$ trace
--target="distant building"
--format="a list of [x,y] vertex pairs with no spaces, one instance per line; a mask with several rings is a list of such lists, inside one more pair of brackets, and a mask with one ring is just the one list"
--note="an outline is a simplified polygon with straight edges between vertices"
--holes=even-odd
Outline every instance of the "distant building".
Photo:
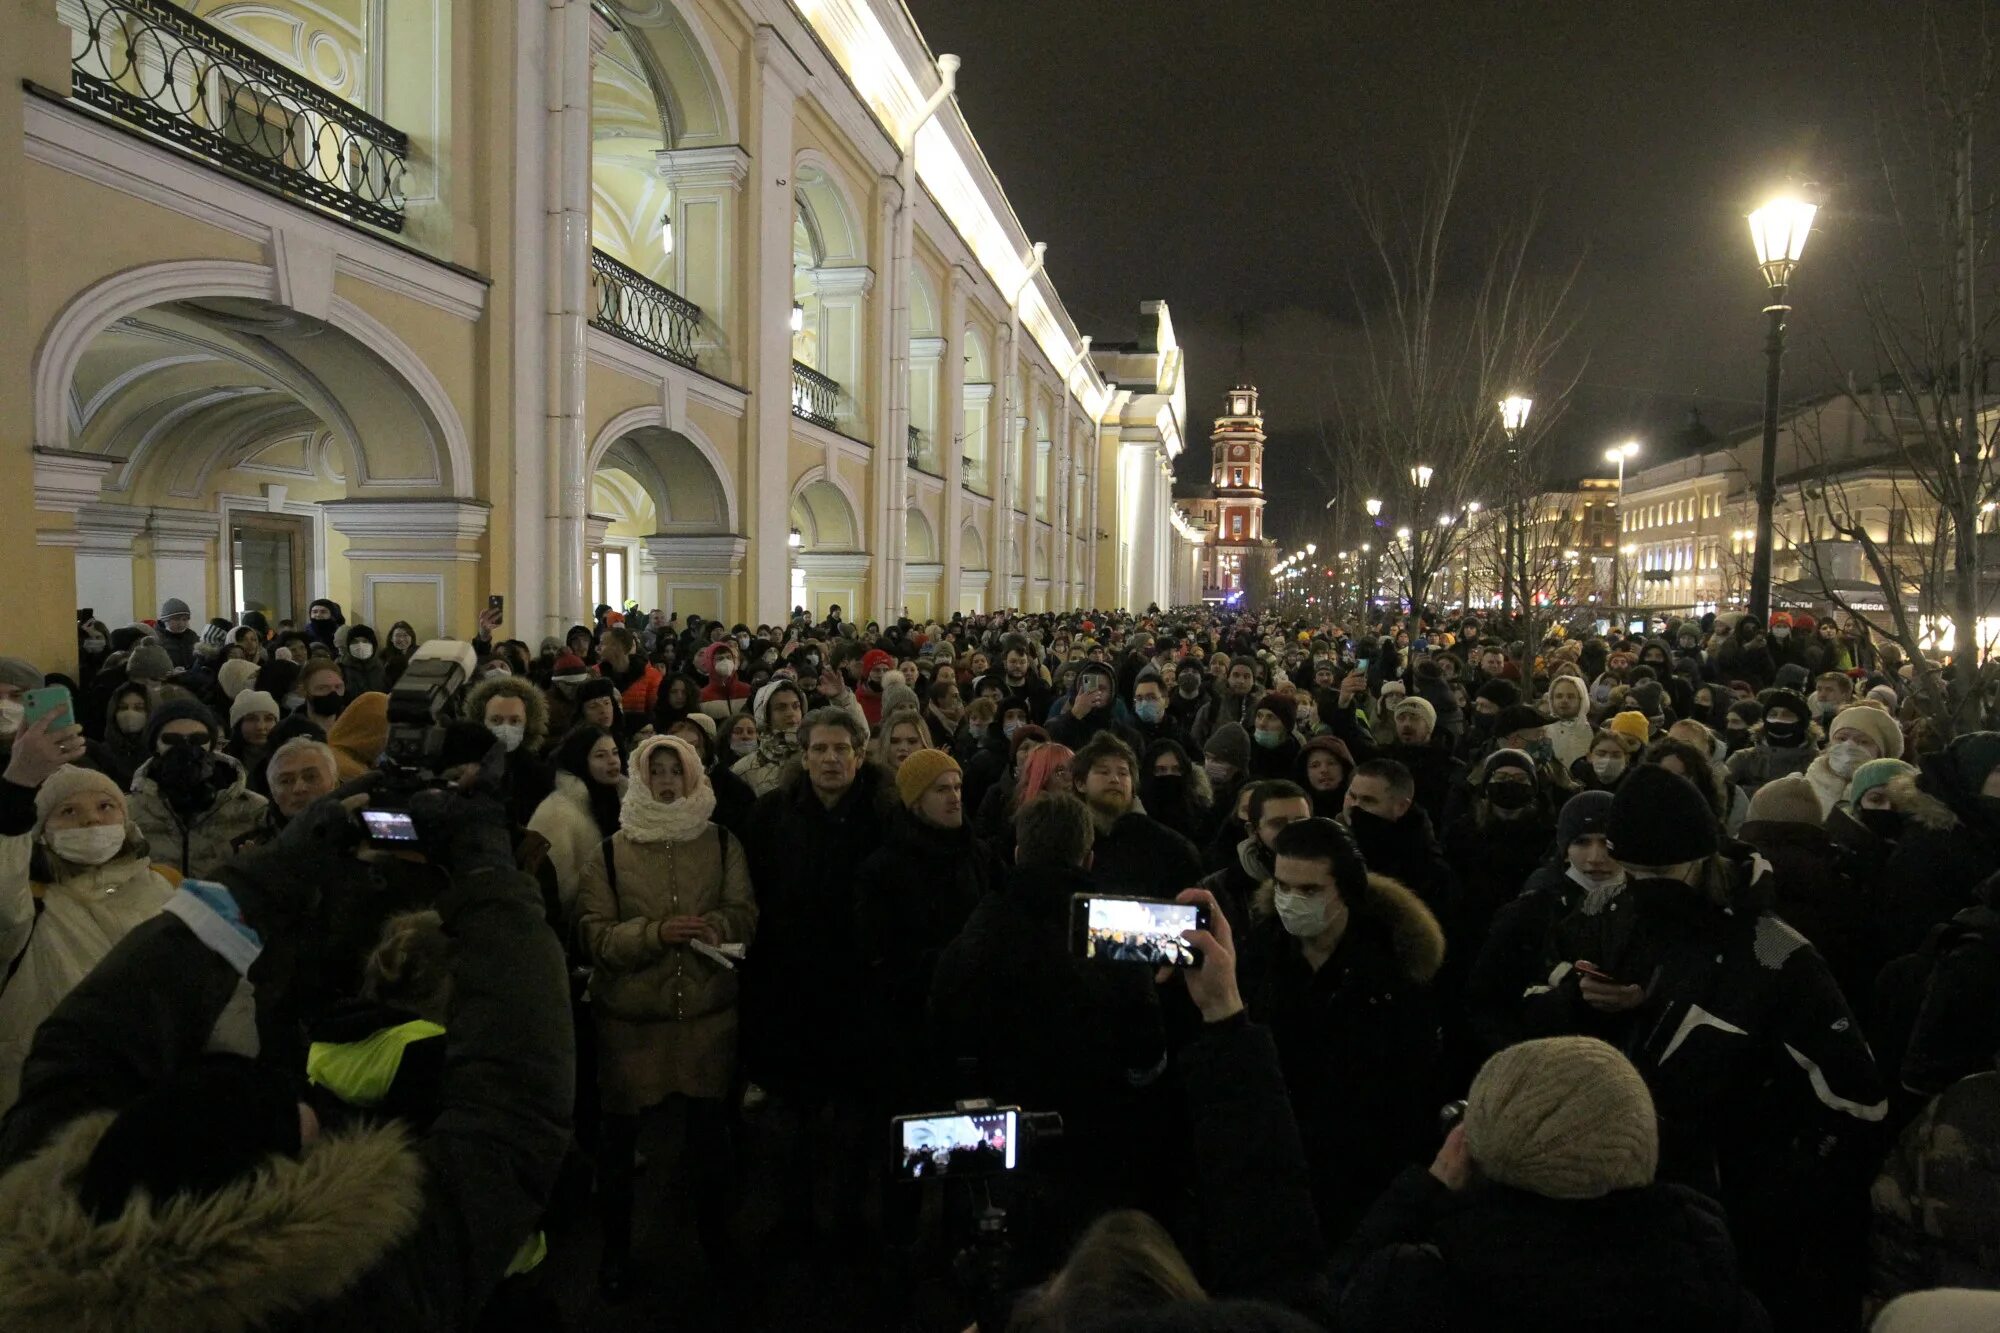
[[1240,383],[1226,394],[1224,415],[1217,418],[1211,436],[1211,474],[1207,485],[1190,487],[1179,501],[1182,534],[1197,547],[1193,557],[1202,600],[1223,603],[1244,590],[1254,571],[1267,564],[1272,543],[1263,533],[1264,488],[1263,457],[1266,440],[1256,386]]

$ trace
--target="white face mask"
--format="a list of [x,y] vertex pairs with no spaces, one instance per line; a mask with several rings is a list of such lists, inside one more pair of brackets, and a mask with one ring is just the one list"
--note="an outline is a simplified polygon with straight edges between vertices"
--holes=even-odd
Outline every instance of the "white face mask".
[[25,705],[16,700],[0,701],[0,736],[11,736],[19,730],[25,715]]
[[1600,780],[1608,781],[1623,772],[1627,762],[1623,758],[1598,756],[1591,759],[1591,767]]
[[758,743],[755,739],[739,739],[732,740],[731,745],[732,752],[739,756],[749,755],[756,751]]
[[1858,767],[1876,757],[1859,743],[1849,741],[1835,744],[1827,751],[1828,763],[1835,775],[1844,779],[1849,778]]
[[717,657],[713,664],[713,675],[725,679],[735,674],[736,664],[733,659]]
[[500,723],[489,725],[488,729],[509,753],[516,751],[523,742],[525,735],[525,725],[521,723]]
[[353,659],[357,661],[366,661],[372,658],[374,651],[374,645],[365,641],[350,644],[349,651]]
[[1205,760],[1203,765],[1205,773],[1214,782],[1227,782],[1234,776],[1235,770],[1233,766],[1225,762],[1217,760]]
[[282,701],[283,708],[288,712],[296,711],[304,706],[304,696],[296,694],[287,694]]
[[1572,865],[1567,870],[1567,877],[1580,886],[1591,891],[1601,891],[1620,886],[1625,882],[1626,876],[1621,868],[1615,868],[1603,876],[1592,876]]
[[144,730],[148,717],[146,711],[132,710],[120,710],[116,715],[116,727],[122,732],[129,735],[136,734]]
[[48,836],[49,846],[59,858],[72,864],[86,866],[99,866],[111,860],[125,845],[127,830],[123,824],[94,826],[51,831]]
[[1335,897],[1332,893],[1296,894],[1280,888],[1275,892],[1275,906],[1284,929],[1293,936],[1304,939],[1315,939],[1324,934],[1335,917]]
[[102,653],[107,645],[106,640],[99,637],[88,637],[82,640],[82,646],[84,651],[91,654]]

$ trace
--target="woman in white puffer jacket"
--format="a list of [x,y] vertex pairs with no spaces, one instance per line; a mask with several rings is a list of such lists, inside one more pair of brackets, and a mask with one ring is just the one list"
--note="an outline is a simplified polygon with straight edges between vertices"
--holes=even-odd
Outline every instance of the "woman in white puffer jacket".
[[584,723],[571,730],[558,745],[553,756],[554,791],[538,804],[526,828],[546,840],[565,921],[571,916],[585,865],[601,858],[603,841],[618,831],[620,804],[626,784],[617,738],[604,728]]
[[0,954],[9,973],[0,992],[0,1112],[16,1101],[21,1070],[35,1031],[68,992],[137,924],[159,912],[174,892],[178,878],[151,865],[144,836],[128,815],[125,796],[106,775],[64,763],[64,730],[52,734],[40,723],[17,736],[0,788]]

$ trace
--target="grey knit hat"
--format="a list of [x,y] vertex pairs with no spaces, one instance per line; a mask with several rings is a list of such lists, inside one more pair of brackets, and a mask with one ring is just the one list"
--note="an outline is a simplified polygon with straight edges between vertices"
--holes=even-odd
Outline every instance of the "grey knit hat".
[[158,619],[163,621],[174,616],[191,616],[191,607],[182,599],[169,597],[163,600],[160,609]]
[[157,682],[165,679],[175,669],[171,658],[164,648],[155,643],[148,641],[133,650],[127,662],[127,675],[131,680]]
[[1825,810],[1811,780],[1804,773],[1795,773],[1764,783],[1750,801],[1747,818],[1749,822],[1795,824],[1818,828],[1824,824]]
[[1466,1148],[1482,1175],[1497,1182],[1553,1199],[1590,1199],[1652,1183],[1658,1165],[1658,1130],[1654,1104],[1644,1081],[1627,1058],[1607,1043],[1591,1037],[1563,1036],[1524,1042],[1502,1050],[1486,1062],[1472,1084],[1464,1119]]
[[225,697],[233,700],[255,683],[261,669],[256,663],[241,659],[234,659],[223,663],[217,671],[217,681]]
[[1203,750],[1205,757],[1215,758],[1228,763],[1239,770],[1247,769],[1250,762],[1250,742],[1246,730],[1238,723],[1228,722],[1216,727],[1208,737]]
[[41,689],[45,682],[44,674],[33,664],[25,659],[17,657],[0,657],[0,684],[10,685],[22,690]]

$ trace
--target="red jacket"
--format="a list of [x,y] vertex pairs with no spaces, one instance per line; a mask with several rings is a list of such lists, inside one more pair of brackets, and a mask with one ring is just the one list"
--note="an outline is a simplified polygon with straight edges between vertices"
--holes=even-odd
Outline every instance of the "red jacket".
[[[658,694],[664,679],[663,674],[659,668],[651,663],[643,663],[643,669],[634,681],[621,689],[621,710],[630,713],[640,713],[650,717],[654,712]],[[596,669],[599,675],[615,679],[606,664],[600,663]]]

